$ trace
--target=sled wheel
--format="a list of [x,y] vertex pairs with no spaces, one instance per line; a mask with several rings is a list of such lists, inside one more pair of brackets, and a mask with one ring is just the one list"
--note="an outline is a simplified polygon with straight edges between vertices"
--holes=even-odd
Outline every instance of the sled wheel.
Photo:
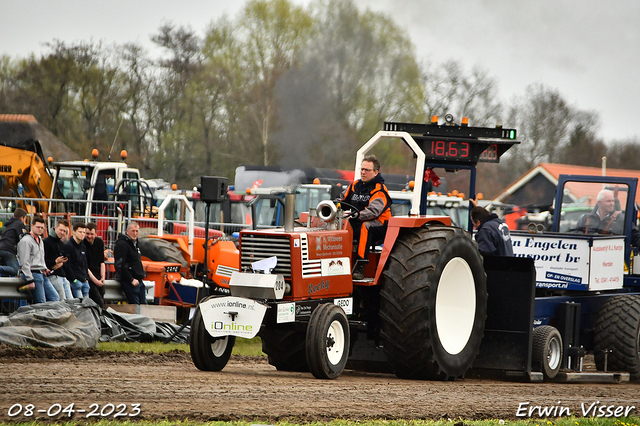
[[181,251],[170,242],[169,241],[157,238],[138,238],[138,248],[139,246],[141,256],[146,257],[152,261],[168,262],[173,263],[178,263],[184,268],[189,267],[188,263],[184,258]]
[[305,349],[305,332],[299,331],[284,330],[265,327],[261,330],[260,335],[262,342],[262,350],[268,357],[268,363],[280,371],[290,371],[305,372],[309,371],[307,364]]
[[232,350],[235,343],[235,336],[227,336],[220,338],[215,338],[210,335],[206,329],[201,314],[200,308],[198,306],[192,320],[190,335],[190,354],[196,368],[203,371],[220,371],[225,367],[231,355]]
[[314,377],[321,379],[334,379],[340,376],[346,365],[349,349],[349,327],[347,318],[342,308],[331,303],[327,303],[318,306],[312,313],[307,329],[306,344],[306,355],[309,368]]
[[434,226],[405,230],[396,241],[384,271],[380,299],[381,334],[390,363],[397,376],[402,378],[442,380],[462,376],[471,366],[479,350],[484,330],[487,300],[486,281],[482,260],[476,245],[461,228]]
[[532,359],[533,363],[541,363],[541,370],[545,379],[551,379],[555,378],[559,371],[561,366],[563,354],[563,348],[562,339],[559,331],[553,326],[544,325],[538,327],[533,330]]
[[598,314],[594,335],[594,354],[597,370],[605,370],[605,352],[607,352],[607,371],[629,371],[631,380],[640,380],[640,296],[621,295],[609,298],[603,305]]

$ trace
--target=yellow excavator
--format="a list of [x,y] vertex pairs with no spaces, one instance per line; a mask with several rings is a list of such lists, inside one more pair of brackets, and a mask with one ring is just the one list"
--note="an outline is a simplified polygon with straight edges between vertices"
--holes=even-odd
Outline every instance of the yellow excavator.
[[37,212],[47,212],[49,204],[45,201],[27,204],[19,202],[21,198],[40,198],[45,199],[50,196],[53,183],[53,179],[39,141],[31,139],[12,146],[0,143],[0,196],[15,200],[19,206],[31,212],[33,206]]

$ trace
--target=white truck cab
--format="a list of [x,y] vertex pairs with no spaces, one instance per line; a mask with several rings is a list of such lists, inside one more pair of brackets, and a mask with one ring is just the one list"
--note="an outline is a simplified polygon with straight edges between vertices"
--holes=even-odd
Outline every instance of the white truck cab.
[[119,201],[124,202],[131,201],[131,207],[133,211],[145,211],[149,203],[144,194],[141,187],[144,183],[140,178],[139,170],[130,167],[124,162],[69,161],[65,162],[54,163],[54,180],[51,197],[54,201],[49,206],[49,213],[74,213],[79,216],[103,215],[112,216],[109,205],[101,202],[108,201]]

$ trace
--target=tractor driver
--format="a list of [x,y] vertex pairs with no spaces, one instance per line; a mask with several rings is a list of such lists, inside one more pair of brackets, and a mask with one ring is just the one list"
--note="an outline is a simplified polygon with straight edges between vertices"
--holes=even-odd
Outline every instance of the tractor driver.
[[[603,189],[598,193],[596,205],[591,213],[584,214],[578,221],[577,226],[578,230],[585,233],[612,234],[615,235],[624,235],[625,217],[625,212],[620,209],[618,201],[611,190]],[[631,235],[631,242],[634,247],[640,247],[640,234],[634,222],[632,222]]]
[[591,233],[612,234],[619,235],[624,234],[624,220],[625,214],[620,208],[611,190],[603,189],[598,193],[596,205],[591,213],[586,213],[578,220],[577,227],[578,230],[585,233]]
[[363,158],[361,165],[361,179],[351,183],[341,196],[341,200],[357,209],[359,213],[349,219],[353,232],[354,244],[357,248],[353,276],[354,280],[364,280],[364,261],[367,257],[369,245],[384,237],[388,221],[391,216],[391,207],[392,202],[380,171],[380,163],[376,156],[370,155]]

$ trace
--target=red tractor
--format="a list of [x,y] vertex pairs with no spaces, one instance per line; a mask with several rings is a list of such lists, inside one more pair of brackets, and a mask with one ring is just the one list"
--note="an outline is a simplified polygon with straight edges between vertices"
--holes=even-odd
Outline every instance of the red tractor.
[[471,170],[471,196],[475,195],[475,165],[484,159],[494,161],[515,143],[515,130],[439,123],[429,124],[389,123],[359,150],[356,159],[356,171],[367,152],[381,139],[400,139],[412,149],[417,157],[415,172],[415,187],[409,215],[390,219],[385,237],[370,250],[364,280],[353,281],[353,233],[342,207],[323,200],[316,209],[294,221],[294,194],[285,195],[285,226],[281,228],[241,231],[239,240],[240,271],[232,274],[229,296],[215,296],[201,301],[192,320],[190,345],[193,362],[200,370],[219,371],[227,364],[236,337],[251,338],[259,333],[270,364],[284,371],[309,371],[317,378],[336,379],[345,368],[393,372],[399,377],[419,379],[448,379],[462,376],[470,369],[480,349],[487,313],[487,280],[482,257],[468,232],[452,226],[449,216],[425,216],[427,193],[423,180],[426,170],[435,167]]

